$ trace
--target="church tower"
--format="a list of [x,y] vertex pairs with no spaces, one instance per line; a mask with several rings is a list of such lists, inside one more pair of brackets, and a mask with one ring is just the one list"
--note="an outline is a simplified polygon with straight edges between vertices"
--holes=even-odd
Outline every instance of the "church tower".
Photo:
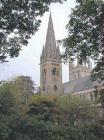
[[41,94],[49,95],[56,94],[62,94],[62,66],[61,62],[60,53],[59,47],[56,47],[56,42],[54,32],[52,18],[50,13],[50,15],[49,20],[47,33],[45,46],[43,46],[42,54],[40,58],[40,80]]
[[89,77],[91,74],[92,69],[92,65],[90,59],[87,63],[83,64],[80,64],[79,62],[79,58],[77,58],[77,65],[75,66],[73,62],[70,62],[69,65],[69,81],[71,81],[82,78],[87,77]]

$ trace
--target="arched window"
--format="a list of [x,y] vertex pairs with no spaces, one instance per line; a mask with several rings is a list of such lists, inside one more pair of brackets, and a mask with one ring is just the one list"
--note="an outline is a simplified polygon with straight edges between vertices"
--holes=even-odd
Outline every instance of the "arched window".
[[55,84],[54,86],[54,90],[56,93],[57,89],[57,86]]
[[53,75],[56,75],[56,68],[53,68]]
[[42,71],[42,81],[45,82],[46,82],[46,71],[45,67]]
[[93,94],[91,92],[90,97],[91,101],[93,101]]
[[46,75],[46,69],[43,69],[44,75]]
[[44,85],[42,90],[45,91],[45,88]]
[[58,75],[59,75],[59,73],[57,69],[55,68],[53,68],[52,71],[51,71],[53,76]]

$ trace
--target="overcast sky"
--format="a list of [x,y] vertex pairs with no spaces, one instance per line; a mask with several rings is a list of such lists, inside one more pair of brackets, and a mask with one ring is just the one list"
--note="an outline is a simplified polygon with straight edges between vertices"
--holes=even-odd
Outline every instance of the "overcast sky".
[[[42,22],[38,32],[29,40],[29,42],[28,46],[24,47],[20,53],[19,57],[14,59],[11,59],[10,62],[2,64],[0,64],[0,80],[6,79],[10,79],[16,76],[21,75],[27,75],[32,77],[32,78],[38,86],[40,83],[40,64],[39,66],[40,61],[40,57],[42,50],[43,44],[45,44],[46,35],[47,31],[48,22],[49,18],[49,12],[46,12],[42,18]],[[67,0],[63,5],[57,4],[53,4],[50,6],[50,10],[52,15],[52,17],[55,33],[56,40],[59,40],[67,36],[67,32],[65,28],[65,27],[68,22],[68,16],[69,16],[71,12],[71,8],[74,8],[75,6],[75,0]],[[67,82],[69,79],[68,65],[63,65],[63,82]]]

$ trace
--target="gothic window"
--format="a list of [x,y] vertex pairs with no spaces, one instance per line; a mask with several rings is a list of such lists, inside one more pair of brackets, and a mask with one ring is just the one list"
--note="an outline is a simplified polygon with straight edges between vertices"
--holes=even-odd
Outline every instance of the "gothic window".
[[42,77],[44,83],[46,80],[46,69],[44,68],[42,72]]
[[56,93],[57,89],[57,86],[55,84],[54,86],[54,90]]
[[45,88],[44,85],[42,90],[45,91]]
[[46,69],[43,70],[44,74],[45,76],[46,74]]
[[56,68],[53,68],[53,75],[56,75]]
[[54,76],[59,74],[59,73],[56,68],[53,68],[51,72],[52,72],[52,76],[53,74]]
[[93,101],[93,94],[91,92],[90,97],[91,101]]

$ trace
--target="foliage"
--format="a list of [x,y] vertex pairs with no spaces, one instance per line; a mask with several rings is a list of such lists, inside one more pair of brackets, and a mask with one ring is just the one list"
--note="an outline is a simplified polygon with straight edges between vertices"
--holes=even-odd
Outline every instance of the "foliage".
[[34,102],[30,104],[30,110],[28,111],[28,115],[31,117],[35,117],[36,119],[45,121],[46,122],[52,122],[54,124],[58,124],[56,125],[61,124],[64,122],[64,116],[62,111],[60,107],[59,105],[58,107],[57,101],[57,97],[52,97],[48,96],[50,97],[42,96],[38,96],[33,98]]
[[[95,116],[90,114],[90,113],[95,114],[93,109],[88,109],[88,107],[92,107],[93,106],[89,102],[83,101],[77,98],[65,97],[46,96],[42,96],[38,95],[31,96],[31,100],[29,103],[28,110],[24,111],[24,115],[22,117],[21,112],[22,110],[17,109],[19,105],[16,102],[17,99],[15,95],[16,94],[17,94],[15,89],[13,95],[13,88],[11,93],[11,88],[10,84],[13,84],[10,82],[5,83],[1,84],[0,87],[0,136],[0,140],[35,140],[69,140],[97,140],[101,140],[104,138],[103,133],[104,129],[96,122],[91,123],[92,117],[95,121],[96,120]],[[79,122],[84,124],[83,125],[77,124],[77,125],[74,123],[76,119],[78,120],[83,118],[83,122]],[[67,120],[66,113],[70,116]],[[83,110],[78,110],[81,105],[82,109]],[[21,96],[17,97],[21,99]],[[86,121],[88,123],[83,123]],[[95,124],[93,125],[90,124]]]
[[33,0],[0,0],[0,60],[4,61],[8,55],[12,57],[17,57],[23,45],[27,45],[28,44],[28,40],[31,36],[31,35],[35,34],[38,29],[41,22],[40,17],[43,16],[44,13],[49,10],[49,6],[51,3],[55,3],[57,2],[61,3],[64,1],[62,0],[35,0],[37,1]]
[[7,84],[2,84],[4,85],[0,86],[0,113],[7,114],[11,112],[13,108],[14,103],[15,101],[11,93],[10,88],[8,83],[5,83]]
[[104,54],[98,61],[96,65],[96,66],[92,72],[92,79],[94,80],[98,79],[96,80],[101,83],[103,80],[104,82]]
[[63,108],[65,116],[65,120],[69,122],[69,124],[74,125],[79,125],[92,124],[96,122],[96,123],[98,122],[98,118],[97,113],[96,106],[89,101],[83,100],[80,98],[76,97],[72,97],[67,95],[68,96],[61,97],[59,101],[59,103],[61,106],[61,108]]
[[98,16],[100,16],[99,12],[101,12],[102,8],[103,4],[102,6],[103,1],[91,0],[78,0],[77,3],[76,7],[72,10],[72,14],[70,16],[70,20],[67,26],[68,34],[67,39],[66,37],[63,41],[63,44],[65,48],[65,52],[64,55],[66,58],[69,54],[69,57],[73,57],[72,58],[77,54],[81,60],[86,60],[88,56],[94,57],[98,56],[100,51],[99,36],[99,29],[98,27],[99,25],[96,20],[98,20]]
[[89,57],[94,59],[97,63],[96,67],[93,72],[94,76],[92,77],[95,77],[101,80],[104,80],[104,19],[104,1],[102,0],[76,0],[77,4],[75,8],[72,11],[69,22],[67,25],[68,35],[65,39],[62,40],[62,45],[64,46],[64,50],[63,55],[64,60],[75,59],[75,57],[78,57],[80,59],[80,63],[88,61]]
[[18,129],[16,127],[17,133],[15,138],[15,135],[12,135],[11,139],[16,138],[16,140],[25,140],[29,139],[30,140],[35,140],[33,139],[37,140],[41,139],[42,140],[69,140],[67,139],[72,140],[97,140],[97,137],[94,135],[95,127],[90,126],[88,127],[89,126],[78,128],[72,127],[56,126],[51,123],[37,122],[34,123],[36,124],[24,124],[27,122],[23,123],[25,122],[21,123],[21,125],[17,125]]
[[27,106],[30,104],[32,97],[34,94],[35,87],[34,83],[30,77],[28,76],[19,76],[11,80],[7,81],[2,81],[0,87],[0,102],[1,100],[0,110],[4,110],[5,108],[5,112],[8,112],[10,107],[9,106],[13,107],[16,112],[18,112],[22,115],[23,115],[27,112],[29,107]]
[[17,116],[19,115],[15,113],[15,100],[11,92],[9,84],[4,82],[4,84],[3,82],[0,86],[0,139],[3,140],[8,139],[9,135],[11,132],[10,123],[12,124],[13,119]]
[[96,100],[97,105],[99,102],[103,108],[104,106],[104,88],[102,87],[103,88],[96,87],[95,91],[94,89],[94,93]]
[[30,95],[33,95],[35,90],[35,86],[33,81],[32,81],[31,77],[27,76],[19,76],[15,78],[10,82],[11,90],[12,92],[16,92],[17,97],[18,96],[22,96],[20,97],[19,98],[21,103],[25,104],[29,104],[28,101],[29,103],[29,99]]

